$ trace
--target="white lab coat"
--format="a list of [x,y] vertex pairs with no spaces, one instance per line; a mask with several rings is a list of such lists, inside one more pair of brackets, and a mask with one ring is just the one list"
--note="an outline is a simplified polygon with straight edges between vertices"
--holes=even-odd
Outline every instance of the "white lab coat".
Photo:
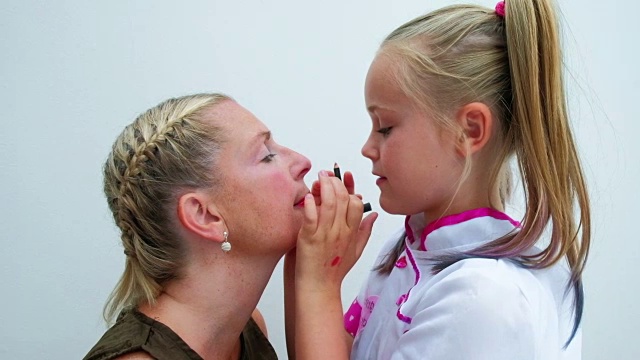
[[[516,230],[519,224],[502,213],[489,209],[477,209],[445,218],[425,226],[422,214],[407,217],[405,226],[407,247],[389,276],[373,272],[345,316],[345,328],[355,336],[351,359],[407,359],[452,360],[456,359],[501,360],[575,360],[581,358],[581,333],[580,328],[567,348],[562,348],[570,336],[573,325],[573,292],[565,290],[569,275],[566,265],[560,264],[544,270],[527,270],[508,260],[470,259],[460,261],[436,275],[431,274],[433,256],[455,251],[469,250]],[[401,230],[386,243],[377,262],[381,260],[402,234]]]

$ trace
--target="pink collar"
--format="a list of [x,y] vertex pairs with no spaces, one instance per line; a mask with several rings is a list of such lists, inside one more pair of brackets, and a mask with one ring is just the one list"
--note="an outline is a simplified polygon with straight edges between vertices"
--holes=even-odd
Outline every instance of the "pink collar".
[[[519,222],[514,220],[507,215],[497,210],[489,208],[481,208],[466,211],[458,214],[449,215],[431,222],[425,225],[424,217],[422,213],[405,217],[405,230],[410,244],[414,243],[416,239],[416,235],[420,232],[420,242],[417,249],[421,251],[443,249],[486,240],[493,240],[521,226]],[[461,232],[465,234],[464,239],[459,239]],[[508,231],[498,235],[496,231],[501,233],[503,228]],[[429,236],[429,244],[427,247],[427,239]],[[478,219],[480,221],[470,221]],[[454,226],[463,224],[464,226]],[[455,238],[450,239],[451,235]],[[499,232],[496,226],[500,229]]]

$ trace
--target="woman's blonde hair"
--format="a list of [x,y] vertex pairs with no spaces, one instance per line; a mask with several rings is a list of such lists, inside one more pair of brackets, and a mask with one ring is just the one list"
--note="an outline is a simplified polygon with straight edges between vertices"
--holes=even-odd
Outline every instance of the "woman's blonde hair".
[[220,102],[230,98],[221,94],[198,94],[167,100],[143,113],[124,129],[115,142],[104,166],[104,191],[115,222],[121,231],[121,238],[126,256],[125,270],[105,305],[104,318],[110,324],[122,309],[136,306],[143,302],[153,303],[161,290],[163,283],[178,276],[186,253],[176,230],[175,209],[179,192],[184,189],[210,187],[216,184],[218,178],[214,168],[216,156],[223,140],[221,132],[206,115],[206,111]]
[[[567,257],[571,272],[571,285],[575,291],[576,311],[575,330],[579,324],[582,311],[582,291],[581,278],[589,250],[591,227],[589,200],[582,170],[568,119],[562,72],[562,58],[558,26],[552,0],[507,0],[505,17],[500,16],[492,9],[469,5],[459,5],[442,8],[406,23],[391,33],[381,45],[380,53],[399,58],[398,81],[406,93],[423,107],[435,113],[440,124],[451,131],[459,131],[451,117],[461,106],[473,102],[481,102],[489,106],[500,127],[499,138],[501,149],[492,172],[493,183],[505,190],[503,179],[510,178],[505,173],[509,158],[516,157],[526,199],[526,209],[520,231],[496,240],[474,251],[442,259],[437,271],[466,257],[511,258],[530,268],[547,268]],[[546,228],[550,228],[550,244],[537,254],[525,255],[539,240]],[[403,247],[403,241],[399,243],[378,270],[388,274]]]

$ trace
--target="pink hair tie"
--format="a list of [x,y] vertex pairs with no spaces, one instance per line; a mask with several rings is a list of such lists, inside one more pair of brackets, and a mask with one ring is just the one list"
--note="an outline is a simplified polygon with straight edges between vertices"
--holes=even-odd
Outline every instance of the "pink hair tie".
[[505,1],[502,1],[498,2],[495,8],[495,11],[497,15],[503,18],[505,17]]

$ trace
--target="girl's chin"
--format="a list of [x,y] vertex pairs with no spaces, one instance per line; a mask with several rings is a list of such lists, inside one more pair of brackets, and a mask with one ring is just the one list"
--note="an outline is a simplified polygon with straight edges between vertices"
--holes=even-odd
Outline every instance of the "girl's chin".
[[379,201],[380,208],[385,212],[392,215],[400,215],[404,216],[409,215],[413,215],[413,213],[408,212],[405,204],[403,204],[397,201],[392,201],[386,198],[381,194]]

